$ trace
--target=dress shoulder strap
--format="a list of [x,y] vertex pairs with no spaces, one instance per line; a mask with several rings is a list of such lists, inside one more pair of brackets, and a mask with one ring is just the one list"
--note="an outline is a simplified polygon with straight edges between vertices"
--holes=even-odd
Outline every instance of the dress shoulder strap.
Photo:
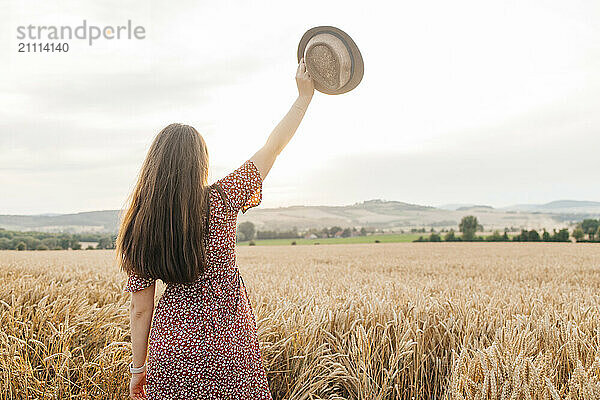
[[216,188],[220,195],[225,206],[227,206],[227,197],[221,186],[216,183],[212,183],[214,184],[210,185],[211,188]]
[[[226,209],[228,208],[227,197],[224,191],[221,186],[216,183],[214,183],[209,186],[209,191],[208,195],[210,195],[210,190],[215,189],[218,191],[222,199],[224,206]],[[206,229],[207,234],[208,232],[208,227],[210,219],[210,201],[207,201],[206,214],[205,219],[206,217],[206,223],[205,225]]]

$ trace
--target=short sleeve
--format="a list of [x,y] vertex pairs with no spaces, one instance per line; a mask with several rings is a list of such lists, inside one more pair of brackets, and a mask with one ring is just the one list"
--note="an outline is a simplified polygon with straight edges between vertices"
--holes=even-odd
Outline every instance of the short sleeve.
[[129,292],[136,292],[144,289],[151,286],[155,283],[155,279],[149,278],[144,278],[134,273],[133,273],[128,276],[128,279],[124,289],[124,291]]
[[262,197],[262,179],[258,169],[252,160],[247,160],[238,168],[217,182],[226,194],[229,204],[233,209],[236,214],[240,210],[244,213],[250,208],[254,207],[260,204]]

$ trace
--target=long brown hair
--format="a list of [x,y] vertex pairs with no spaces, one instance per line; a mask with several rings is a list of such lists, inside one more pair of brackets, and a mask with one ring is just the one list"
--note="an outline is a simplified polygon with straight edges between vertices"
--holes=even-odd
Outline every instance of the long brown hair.
[[117,239],[117,254],[121,268],[129,274],[135,273],[143,277],[159,279],[167,283],[185,283],[194,281],[204,270],[206,259],[206,252],[203,238],[209,221],[204,218],[208,206],[208,152],[204,139],[193,127],[181,124],[170,124],[157,135],[149,150],[140,172],[136,186],[131,195],[130,202],[122,220]]

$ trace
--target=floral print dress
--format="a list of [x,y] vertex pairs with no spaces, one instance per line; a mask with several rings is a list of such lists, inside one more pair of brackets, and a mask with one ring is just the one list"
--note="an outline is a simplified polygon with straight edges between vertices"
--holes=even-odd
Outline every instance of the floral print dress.
[[[262,179],[256,166],[251,160],[247,160],[240,167],[216,182],[222,189],[226,198],[222,198],[216,189],[210,191],[209,235],[206,239],[207,261],[206,271],[193,283],[179,284],[168,284],[154,311],[149,340],[146,393],[148,399],[271,399],[265,371],[260,356],[255,317],[249,300],[244,282],[236,265],[235,248],[237,215],[240,210],[244,213],[250,208],[260,204],[262,196]],[[135,292],[151,286],[155,281],[130,274],[124,291]]]

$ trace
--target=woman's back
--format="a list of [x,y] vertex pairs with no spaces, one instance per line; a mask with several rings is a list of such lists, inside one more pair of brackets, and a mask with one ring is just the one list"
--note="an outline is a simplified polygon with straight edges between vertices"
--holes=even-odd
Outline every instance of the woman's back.
[[[223,197],[216,188],[209,192],[209,209],[208,234],[205,238],[206,258],[206,269],[193,283],[168,283],[166,288],[155,310],[149,340],[147,383],[147,394],[149,399],[180,398],[241,398],[271,399],[259,352],[256,324],[245,286],[236,264],[235,253],[236,224],[239,211],[244,212],[260,203],[262,196],[262,180],[257,167],[250,159],[238,168],[215,183],[223,190]],[[146,279],[131,273],[124,290],[132,292],[141,290],[153,284],[155,279]]]

